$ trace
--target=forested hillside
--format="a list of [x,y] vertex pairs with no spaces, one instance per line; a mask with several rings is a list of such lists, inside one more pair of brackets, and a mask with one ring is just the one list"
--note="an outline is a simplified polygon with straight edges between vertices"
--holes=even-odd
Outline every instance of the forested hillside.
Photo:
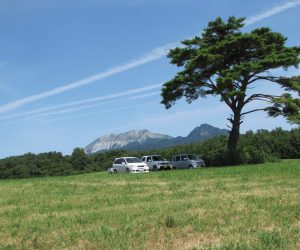
[[[75,148],[70,156],[64,156],[58,152],[53,152],[37,154],[28,153],[24,155],[11,157],[0,160],[0,179],[17,178],[23,178],[45,176],[52,176],[69,175],[89,172],[102,171],[106,171],[111,165],[114,158],[124,156],[135,156],[139,157],[150,154],[160,154],[165,158],[170,160],[173,154],[184,153],[193,153],[201,156],[205,161],[207,166],[211,167],[228,165],[227,136],[219,136],[202,143],[182,145],[164,149],[159,149],[148,151],[137,151],[139,152],[119,150],[93,154],[88,156],[83,149]],[[236,160],[236,165],[241,164],[253,164],[282,159],[300,159],[300,128],[287,131],[278,128],[272,131],[260,130],[254,133],[250,131],[241,136],[238,148]]]

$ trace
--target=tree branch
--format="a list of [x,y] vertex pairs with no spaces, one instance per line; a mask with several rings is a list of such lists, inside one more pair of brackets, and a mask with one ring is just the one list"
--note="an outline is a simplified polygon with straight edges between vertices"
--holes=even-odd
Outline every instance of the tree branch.
[[265,80],[277,83],[280,83],[277,81],[281,78],[280,77],[268,76],[258,76],[253,79],[254,80],[249,81],[249,85],[250,84],[258,80]]
[[220,94],[223,99],[227,105],[231,108],[232,106],[232,102],[230,102],[230,101],[223,93],[219,91],[217,87],[209,77],[208,79],[212,86],[212,90],[213,89]]
[[254,100],[269,101],[267,100],[271,101],[275,98],[278,97],[273,95],[259,94],[254,94],[252,95],[244,101],[244,105]]
[[266,108],[259,108],[261,109],[256,109],[242,113],[241,116],[243,116],[247,114],[259,111],[265,111],[268,109]]
[[213,81],[209,78],[208,79],[211,84],[213,88],[215,88],[216,91],[217,89],[217,88]]

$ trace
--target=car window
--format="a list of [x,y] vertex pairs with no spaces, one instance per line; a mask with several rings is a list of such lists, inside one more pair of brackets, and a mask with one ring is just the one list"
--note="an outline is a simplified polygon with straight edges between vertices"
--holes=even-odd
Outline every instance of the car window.
[[151,157],[147,157],[147,162],[151,162],[152,161]]
[[127,163],[140,163],[141,161],[141,160],[135,157],[129,157],[131,158],[126,158]]
[[175,161],[180,161],[180,156],[176,156],[175,159]]
[[141,160],[144,162],[146,158],[147,157],[143,157]]
[[198,160],[199,159],[196,155],[190,154],[191,155],[187,155],[190,160]]
[[185,156],[181,156],[181,161],[187,161],[188,159],[188,157],[184,155]]
[[121,164],[122,160],[123,159],[116,159],[114,163],[115,164]]
[[163,158],[162,157],[158,155],[159,156],[155,156],[151,157],[153,158],[153,161],[163,161]]

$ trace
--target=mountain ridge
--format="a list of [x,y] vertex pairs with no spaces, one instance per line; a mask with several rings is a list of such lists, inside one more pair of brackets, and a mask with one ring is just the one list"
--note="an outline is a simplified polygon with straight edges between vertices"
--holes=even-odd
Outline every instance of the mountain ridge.
[[203,124],[193,129],[186,137],[179,136],[175,137],[158,133],[151,132],[145,129],[143,130],[133,130],[117,134],[110,134],[102,136],[98,138],[84,148],[85,152],[88,154],[92,154],[98,152],[108,151],[116,149],[132,150],[133,151],[150,150],[156,148],[162,148],[174,146],[182,144],[201,142],[216,136],[221,135],[228,135],[229,131],[225,129],[221,129],[207,124]]

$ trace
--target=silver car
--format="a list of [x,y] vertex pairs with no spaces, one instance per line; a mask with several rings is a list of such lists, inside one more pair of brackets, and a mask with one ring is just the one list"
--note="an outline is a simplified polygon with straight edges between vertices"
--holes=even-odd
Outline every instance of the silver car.
[[191,169],[201,167],[205,167],[205,162],[197,156],[193,154],[181,154],[179,155],[174,155],[171,163],[173,167],[173,169]]
[[147,164],[149,168],[149,170],[157,171],[160,170],[171,170],[172,168],[172,166],[169,161],[167,161],[164,159],[159,155],[149,155],[147,156],[143,156],[141,160]]
[[149,173],[149,167],[138,158],[134,157],[123,157],[121,158],[116,158],[113,163],[112,168],[108,169],[108,172],[111,173]]

